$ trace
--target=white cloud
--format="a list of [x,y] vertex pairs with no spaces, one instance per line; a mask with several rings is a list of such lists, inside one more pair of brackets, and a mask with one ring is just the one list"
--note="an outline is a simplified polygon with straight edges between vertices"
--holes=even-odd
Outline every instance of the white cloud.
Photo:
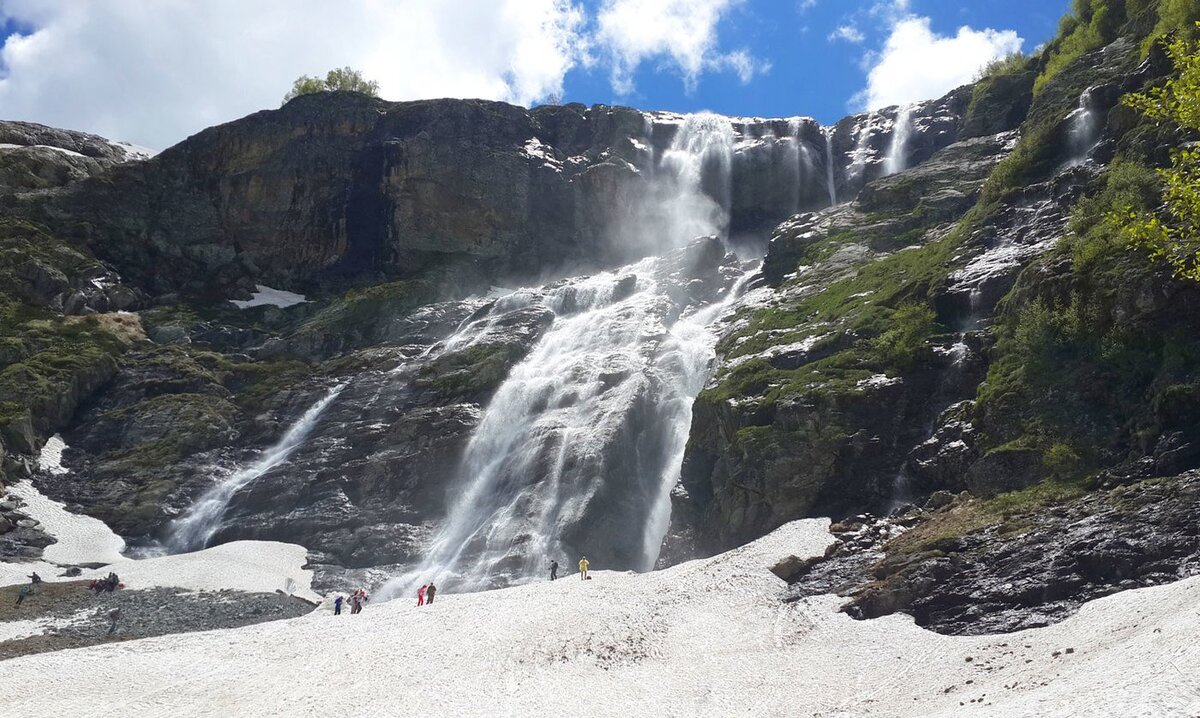
[[161,149],[204,127],[277,104],[295,77],[349,64],[380,83],[380,95],[393,100],[451,96],[491,98],[526,104],[561,91],[564,73],[586,58],[585,14],[573,0],[459,0],[453,4],[427,0],[254,0],[206,0],[202,2],[145,2],[141,0],[3,0],[2,15],[36,29],[31,35],[10,37],[0,52],[0,111],[4,116],[88,131]]
[[814,8],[818,4],[818,0],[798,0],[797,5],[798,12],[803,13]]
[[707,70],[733,70],[743,83],[768,70],[770,66],[753,58],[748,51],[722,52],[718,47],[717,26],[727,12],[741,4],[744,0],[604,0],[597,18],[596,44],[611,67],[611,81],[614,89],[621,94],[628,94],[634,90],[633,74],[643,62],[658,60],[678,70],[689,90],[694,89],[700,75]]
[[828,37],[829,41],[843,40],[855,44],[863,42],[865,38],[864,34],[854,24],[848,24],[837,27]]
[[[929,18],[910,16],[896,21],[882,51],[869,57],[868,85],[850,101],[858,109],[873,109],[938,97],[956,87],[971,81],[977,71],[993,59],[1020,51],[1024,40],[1013,31],[987,29],[977,30],[964,26],[953,36],[936,35],[932,30]],[[902,0],[898,4],[908,5]]]

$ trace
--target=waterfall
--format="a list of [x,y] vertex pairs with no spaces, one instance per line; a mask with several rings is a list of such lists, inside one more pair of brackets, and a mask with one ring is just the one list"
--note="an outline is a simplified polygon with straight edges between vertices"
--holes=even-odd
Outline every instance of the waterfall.
[[682,118],[668,147],[656,158],[644,207],[629,215],[637,221],[621,229],[630,250],[649,257],[612,271],[563,280],[542,288],[521,290],[499,301],[537,302],[553,313],[553,321],[495,392],[466,445],[457,472],[446,517],[438,524],[418,566],[386,583],[381,595],[392,598],[429,579],[454,590],[479,590],[518,583],[542,574],[552,558],[565,565],[580,551],[610,567],[652,569],[670,517],[670,492],[677,481],[691,421],[692,403],[708,378],[716,339],[707,327],[733,300],[741,285],[714,260],[713,244],[690,244],[696,236],[725,237],[732,198],[733,126],[727,118],[705,113]]
[[892,138],[888,153],[884,162],[884,176],[895,174],[907,170],[907,154],[909,141],[913,127],[912,117],[915,106],[909,105],[898,110],[894,125]]
[[664,412],[668,429],[667,442],[670,447],[669,456],[664,466],[644,534],[642,570],[653,569],[670,523],[670,495],[679,478],[690,431],[694,401],[710,377],[717,338],[710,326],[729,311],[740,297],[747,283],[757,275],[756,269],[744,273],[722,299],[678,321],[672,328],[667,350],[659,361],[660,369],[673,378],[670,386],[671,392]]
[[1100,129],[1098,113],[1095,104],[1093,88],[1089,88],[1081,94],[1077,108],[1070,113],[1066,119],[1067,128],[1068,149],[1070,153],[1068,165],[1073,166],[1086,163],[1088,154],[1100,139]]
[[189,509],[184,515],[172,521],[168,529],[167,544],[174,553],[205,548],[213,535],[220,527],[226,510],[234,494],[273,468],[283,463],[305,440],[326,408],[342,391],[346,385],[340,384],[331,389],[305,412],[284,434],[276,444],[264,451],[251,463],[239,469],[206,491]]
[[[577,548],[590,543],[598,556],[607,540],[609,552],[636,568],[651,569],[669,517],[669,492],[676,482],[690,425],[691,404],[707,379],[715,338],[705,328],[731,300],[737,288],[727,290],[722,299],[672,320],[671,281],[679,268],[672,258],[651,258],[619,270],[561,282],[546,292],[545,301],[557,317],[526,358],[514,367],[487,407],[463,454],[453,505],[416,570],[392,580],[383,594],[400,595],[413,583],[432,579],[456,590],[479,590],[523,581],[540,574],[551,558],[568,561],[568,544]],[[599,517],[595,501],[615,505]],[[614,524],[579,528],[595,521]]]
[[832,142],[832,128],[821,127],[825,142],[826,182],[831,207],[837,204],[837,199],[833,159]]
[[794,156],[785,157],[787,162],[796,168],[795,192],[793,194],[793,202],[792,213],[798,212],[802,205],[806,187],[811,183],[816,174],[815,169],[816,165],[811,149],[807,143],[803,141],[801,134],[801,123],[799,118],[789,119],[789,131],[788,144]]
[[[680,246],[698,236],[726,236],[732,199],[732,172],[734,141],[733,126],[728,118],[710,113],[699,113],[686,116],[668,147],[659,159],[655,175],[654,209],[657,216],[657,227],[633,227],[631,240],[642,246],[662,251]],[[661,233],[658,240],[647,236],[647,229]]]

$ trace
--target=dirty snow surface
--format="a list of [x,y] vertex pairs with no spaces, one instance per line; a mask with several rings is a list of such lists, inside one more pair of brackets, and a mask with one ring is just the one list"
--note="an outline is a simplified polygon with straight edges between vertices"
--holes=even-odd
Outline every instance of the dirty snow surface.
[[744,715],[749,716],[1188,716],[1200,713],[1200,645],[1195,640],[1200,579],[1119,594],[1088,604],[1080,614],[1057,626],[992,637],[949,637],[925,631],[901,615],[860,623],[836,611],[842,600],[828,595],[784,604],[785,584],[767,570],[782,557],[820,555],[830,541],[825,520],[790,523],[757,542],[722,555],[643,575],[598,571],[586,583],[575,577],[477,594],[439,595],[434,605],[418,608],[409,600],[369,605],[361,615],[334,617],[327,608],[304,617],[234,629],[175,635],[6,660],[4,715],[80,714],[100,708],[123,715],[618,716]]

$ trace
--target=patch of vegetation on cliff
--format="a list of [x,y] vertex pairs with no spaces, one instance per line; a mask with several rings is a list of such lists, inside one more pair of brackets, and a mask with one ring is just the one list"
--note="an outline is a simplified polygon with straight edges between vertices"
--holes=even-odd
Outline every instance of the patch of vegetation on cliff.
[[241,362],[231,366],[231,374],[226,384],[234,393],[233,399],[243,410],[252,413],[262,411],[269,404],[271,399],[287,389],[299,385],[313,374],[314,370],[312,366],[302,361],[292,359],[272,358],[249,362]]
[[348,291],[300,325],[287,342],[296,352],[307,357],[330,356],[345,350],[380,341],[388,324],[421,305],[439,299],[434,281],[420,280],[401,280]]
[[1071,11],[1061,19],[1056,38],[1044,50],[1044,65],[1035,85],[1035,91],[1039,92],[1074,60],[1085,53],[1098,48],[1113,41],[1123,34],[1130,34],[1143,39],[1144,47],[1157,38],[1170,34],[1180,34],[1186,37],[1195,37],[1194,23],[1200,20],[1200,7],[1192,0],[1074,0]]
[[890,541],[884,548],[890,556],[906,556],[946,550],[960,538],[988,527],[999,525],[1003,533],[1017,533],[1028,527],[1021,518],[1046,507],[1064,503],[1085,494],[1089,488],[1089,482],[1076,478],[1068,480],[1050,480],[1019,490],[1002,493],[990,498],[969,498],[957,501],[944,509],[934,512],[925,520]]
[[8,363],[0,371],[0,435],[8,447],[29,453],[36,450],[39,440],[67,420],[80,400],[113,375],[116,369],[116,358],[130,347],[137,336],[136,329],[102,316],[64,317],[48,310],[28,305],[0,295],[0,323],[5,332],[3,350]]
[[1013,444],[1042,450],[1053,465],[1063,466],[1064,452],[1053,447],[1066,446],[1079,458],[1074,473],[1083,473],[1123,459],[1127,454],[1148,452],[1165,432],[1188,428],[1179,422],[1200,412],[1200,404],[1193,405],[1200,363],[1200,325],[1194,313],[1200,293],[1172,278],[1164,265],[1148,263],[1143,252],[1131,248],[1120,234],[1120,215],[1158,205],[1158,186],[1153,171],[1128,161],[1113,165],[1097,193],[1077,204],[1066,241],[1025,270],[1003,305],[996,327],[998,342],[986,383],[979,389],[977,413],[987,448]]
[[160,469],[196,452],[217,446],[229,440],[238,411],[236,406],[227,398],[205,394],[185,393],[157,396],[101,416],[98,420],[119,427],[118,433],[124,441],[98,462],[97,470],[103,473],[137,473],[142,471]]
[[419,387],[433,390],[445,399],[479,399],[491,394],[505,379],[511,367],[525,352],[521,347],[510,344],[473,345],[461,351],[444,355],[421,367],[414,384]]

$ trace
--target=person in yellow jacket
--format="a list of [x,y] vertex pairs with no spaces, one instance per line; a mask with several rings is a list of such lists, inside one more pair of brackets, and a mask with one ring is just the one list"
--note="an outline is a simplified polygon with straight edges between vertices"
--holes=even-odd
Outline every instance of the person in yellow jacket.
[[581,576],[581,580],[585,580],[589,577],[587,575],[588,573],[589,563],[585,555],[579,562],[578,566]]

